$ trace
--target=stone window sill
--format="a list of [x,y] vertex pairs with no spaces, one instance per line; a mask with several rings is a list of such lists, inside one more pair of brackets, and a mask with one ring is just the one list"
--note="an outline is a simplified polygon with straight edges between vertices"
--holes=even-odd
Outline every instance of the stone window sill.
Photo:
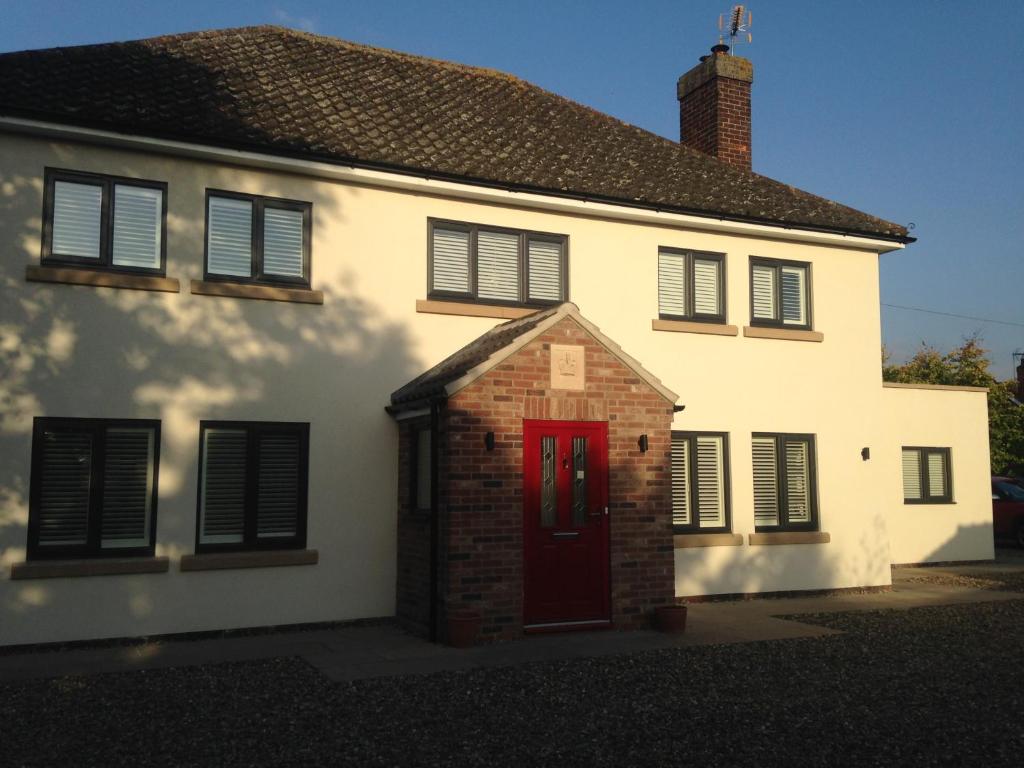
[[822,342],[824,338],[823,333],[815,331],[755,326],[744,326],[743,332],[744,337],[811,342]]
[[491,318],[508,320],[519,318],[537,312],[536,308],[496,306],[466,302],[427,300],[416,300],[416,312],[423,313]]
[[742,534],[722,533],[713,533],[711,534],[674,534],[674,545],[675,549],[729,546],[741,546],[743,542]]
[[769,545],[793,545],[830,543],[830,534],[826,532],[800,531],[789,531],[787,532],[753,533],[748,535],[748,542],[750,546]]
[[314,565],[319,562],[318,550],[274,550],[268,551],[234,552],[182,555],[179,569],[184,572],[193,571],[274,567],[306,565]]
[[322,291],[300,288],[293,288],[213,281],[191,280],[191,294],[236,298],[314,304],[321,305],[324,303]]
[[45,579],[49,578],[82,577],[152,573],[166,573],[169,569],[169,559],[165,557],[127,557],[123,558],[103,558],[72,560],[40,560],[17,563],[12,566],[11,580]]
[[652,324],[652,330],[662,331],[731,336],[738,336],[738,326],[715,323],[653,319]]
[[180,283],[178,279],[164,277],[65,267],[30,265],[26,267],[26,281],[99,287],[103,287],[176,293],[180,291]]

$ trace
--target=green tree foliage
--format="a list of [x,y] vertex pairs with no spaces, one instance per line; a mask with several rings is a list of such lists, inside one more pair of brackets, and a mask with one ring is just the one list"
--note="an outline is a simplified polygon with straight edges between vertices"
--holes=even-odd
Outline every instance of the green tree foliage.
[[1024,474],[1024,408],[1015,399],[1016,381],[998,381],[989,370],[990,360],[978,337],[970,337],[959,347],[945,354],[925,344],[909,361],[900,365],[888,365],[888,353],[883,348],[883,380],[893,382],[986,387],[989,391],[988,403],[991,467],[993,474],[1011,473],[1018,475]]

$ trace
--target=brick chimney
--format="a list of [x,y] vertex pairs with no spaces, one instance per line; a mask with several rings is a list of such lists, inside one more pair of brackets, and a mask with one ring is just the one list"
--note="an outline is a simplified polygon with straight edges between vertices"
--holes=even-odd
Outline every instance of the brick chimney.
[[720,44],[712,48],[712,55],[700,58],[702,62],[678,79],[677,92],[680,108],[680,142],[728,163],[750,170],[751,166],[751,137],[750,92],[753,75],[751,61],[728,54],[729,46]]

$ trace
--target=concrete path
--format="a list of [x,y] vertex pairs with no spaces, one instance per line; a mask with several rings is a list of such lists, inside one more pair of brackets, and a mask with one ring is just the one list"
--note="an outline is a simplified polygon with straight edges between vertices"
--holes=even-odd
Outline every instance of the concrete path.
[[[900,569],[894,572],[894,588],[890,593],[698,603],[690,605],[687,631],[681,635],[666,635],[650,631],[622,632],[610,631],[534,636],[513,642],[463,650],[430,644],[388,624],[193,640],[169,640],[130,645],[20,652],[0,655],[0,682],[15,680],[174,667],[290,656],[302,657],[332,679],[343,681],[377,677],[522,664],[527,662],[613,655],[665,648],[824,636],[837,631],[775,617],[860,610],[892,609],[1024,599],[1024,593],[997,592],[913,581],[920,569]],[[956,567],[977,574],[979,565]],[[1024,570],[1024,560],[1010,567]],[[928,568],[926,573],[936,573],[940,569]]]

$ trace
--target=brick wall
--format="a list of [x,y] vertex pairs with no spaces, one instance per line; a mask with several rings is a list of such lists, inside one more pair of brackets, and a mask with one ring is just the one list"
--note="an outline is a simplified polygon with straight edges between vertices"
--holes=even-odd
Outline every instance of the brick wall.
[[[565,318],[502,364],[449,399],[443,418],[440,489],[445,546],[442,576],[443,612],[469,608],[481,613],[483,640],[511,639],[522,634],[523,586],[522,484],[523,418],[608,421],[609,447],[611,584],[612,620],[618,628],[645,626],[653,607],[674,601],[674,566],[670,508],[670,451],[671,405],[570,318]],[[553,343],[585,346],[586,391],[570,392],[550,389],[549,347]],[[487,431],[495,431],[496,449],[488,453],[484,443]],[[649,436],[649,452],[641,454],[636,443],[640,434]]]

